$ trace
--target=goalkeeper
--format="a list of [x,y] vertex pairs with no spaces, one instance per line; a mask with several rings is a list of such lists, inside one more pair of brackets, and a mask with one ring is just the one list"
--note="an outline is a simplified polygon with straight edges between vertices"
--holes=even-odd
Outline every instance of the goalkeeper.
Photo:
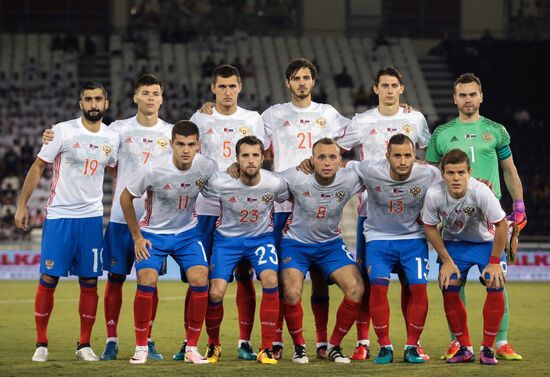
[[[482,86],[479,78],[470,72],[461,75],[455,80],[453,98],[459,112],[458,117],[436,128],[431,138],[427,149],[426,160],[431,163],[438,164],[445,153],[452,149],[458,148],[464,151],[470,158],[472,177],[487,181],[492,185],[496,198],[501,199],[501,193],[499,175],[499,164],[502,169],[506,187],[513,200],[513,211],[508,217],[511,229],[510,236],[506,246],[509,264],[515,263],[515,251],[519,231],[525,227],[527,221],[523,199],[523,191],[521,181],[514,163],[510,146],[510,137],[504,126],[480,115],[479,111],[483,98]],[[505,305],[505,311],[496,340],[496,354],[497,358],[508,360],[521,360],[522,356],[516,353],[507,341],[509,323],[508,296],[504,289]],[[452,357],[461,348],[452,333],[452,341],[446,354],[442,357],[446,359]],[[465,304],[464,288],[465,280],[463,280],[460,294]]]

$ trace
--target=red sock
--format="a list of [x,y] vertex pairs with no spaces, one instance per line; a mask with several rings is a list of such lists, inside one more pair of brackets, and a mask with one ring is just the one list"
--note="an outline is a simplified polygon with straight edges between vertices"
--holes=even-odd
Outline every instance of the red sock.
[[250,340],[254,322],[256,303],[256,294],[254,284],[252,278],[249,278],[245,280],[237,280],[236,301],[238,310],[239,332],[240,332],[239,339],[242,340]]
[[80,281],[80,299],[79,304],[80,326],[80,337],[79,344],[89,344],[91,336],[92,329],[95,322],[98,303],[97,282],[94,284],[87,284]]
[[148,329],[152,314],[153,298],[155,287],[140,285],[138,285],[137,288],[134,301],[134,321],[136,340],[136,346],[147,346],[147,341]]
[[277,323],[279,307],[279,292],[277,287],[273,288],[263,288],[262,295],[262,299],[260,308],[260,312],[262,349],[271,348],[274,340],[277,328]]
[[155,288],[155,291],[153,295],[152,302],[152,307],[151,318],[149,324],[148,332],[147,335],[148,339],[151,339],[151,334],[154,321],[155,320],[158,306],[159,299],[158,296],[158,288]]
[[295,345],[301,345],[306,344],[303,335],[303,309],[300,301],[294,304],[291,304],[283,300],[281,301],[285,307],[285,317],[287,324],[288,329],[291,336]]
[[407,345],[414,345],[418,344],[419,339],[424,327],[426,320],[428,309],[427,287],[426,284],[415,284],[409,286],[410,296],[407,317],[408,322],[407,331]]
[[217,345],[221,344],[220,341],[220,327],[223,317],[224,313],[223,302],[215,303],[208,301],[208,304],[205,319],[205,323],[206,329],[208,336],[208,344],[212,344]]
[[107,338],[117,337],[117,329],[122,303],[122,288],[125,279],[120,279],[109,277],[105,288],[104,299],[104,311],[107,334]]
[[389,326],[390,310],[387,296],[388,288],[388,282],[385,281],[380,284],[375,284],[371,283],[370,301],[369,304],[371,317],[374,331],[377,335],[380,346],[386,346],[391,345],[389,334]]
[[345,296],[338,309],[336,317],[336,322],[330,340],[330,344],[337,346],[339,346],[343,338],[348,332],[355,322],[358,314],[361,303],[350,300]]
[[279,297],[279,309],[277,321],[277,327],[274,339],[273,342],[282,344],[283,342],[283,331],[285,315],[286,305],[285,307],[284,301],[282,297]]
[[365,287],[363,296],[361,302],[361,304],[356,322],[357,336],[357,341],[368,340],[369,338],[370,316],[369,308],[370,290],[370,285],[367,279],[364,279],[365,283]]
[[40,279],[35,298],[35,319],[37,336],[36,334],[36,343],[48,344],[47,329],[49,320],[54,304],[54,296],[56,284],[49,284]]
[[407,315],[408,309],[411,293],[409,289],[409,285],[406,282],[405,277],[401,278],[400,277],[401,291],[401,309],[403,317],[407,331],[408,333],[408,327],[409,323]]
[[482,346],[493,347],[494,342],[498,332],[505,309],[505,303],[503,290],[488,289],[486,298],[483,310],[484,326]]
[[188,314],[188,325],[186,333],[186,338],[189,346],[196,346],[201,333],[203,321],[204,322],[208,306],[208,285],[203,286],[190,286],[188,290],[190,291],[190,304]]
[[316,339],[317,343],[327,343],[327,328],[328,324],[329,304],[329,297],[319,297],[311,296],[311,306],[314,317],[315,322],[316,334]]
[[186,292],[186,295],[184,305],[184,328],[187,333],[188,325],[188,318],[189,312],[188,314],[191,295],[191,290],[189,286]]
[[444,308],[448,323],[451,329],[461,346],[471,346],[471,340],[470,340],[467,322],[467,312],[460,297],[460,286],[449,286],[443,293]]

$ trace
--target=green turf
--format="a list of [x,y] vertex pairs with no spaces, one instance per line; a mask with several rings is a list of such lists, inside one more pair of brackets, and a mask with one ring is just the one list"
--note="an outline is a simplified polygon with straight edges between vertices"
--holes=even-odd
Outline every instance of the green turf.
[[[434,284],[429,285],[430,309],[422,341],[425,350],[433,358],[426,365],[413,365],[403,364],[404,327],[399,304],[399,284],[394,282],[390,288],[391,331],[395,352],[395,361],[393,365],[377,366],[370,361],[341,365],[315,360],[313,319],[309,305],[309,285],[304,289],[304,332],[309,345],[311,364],[298,366],[290,361],[291,349],[285,349],[284,360],[275,366],[263,366],[254,362],[236,361],[236,348],[238,330],[234,300],[234,283],[229,286],[225,303],[225,317],[222,326],[223,358],[218,365],[191,365],[170,360],[173,353],[178,351],[183,338],[182,321],[184,286],[179,282],[162,281],[159,288],[160,302],[153,333],[158,349],[168,360],[148,363],[142,366],[130,366],[127,361],[133,352],[133,301],[135,282],[127,282],[124,289],[124,302],[119,329],[120,346],[119,361],[88,363],[75,360],[74,352],[78,334],[78,284],[74,281],[61,281],[56,292],[55,304],[49,330],[49,342],[50,361],[46,363],[34,363],[30,361],[34,348],[35,334],[33,313],[36,282],[20,281],[2,281],[0,295],[0,376],[44,376],[51,375],[76,376],[187,375],[194,376],[211,375],[234,376],[239,374],[249,376],[288,376],[292,374],[334,376],[374,374],[378,376],[406,375],[411,376],[511,376],[520,375],[528,377],[550,375],[550,363],[546,347],[550,341],[550,283],[509,283],[507,288],[511,304],[511,322],[510,341],[518,352],[524,355],[524,360],[519,362],[501,362],[496,366],[481,366],[478,362],[465,365],[448,365],[438,359],[448,346],[449,340],[440,292]],[[474,344],[479,344],[481,337],[481,320],[482,302],[485,292],[478,283],[469,283],[467,289],[470,330]],[[97,354],[101,354],[105,340],[105,331],[102,302],[104,283],[100,287],[100,302],[97,319],[92,338],[92,344]],[[331,312],[329,327],[330,331],[334,323],[334,314],[341,298],[339,288],[331,287]],[[350,354],[354,346],[355,334],[354,327],[343,343],[344,350]],[[253,346],[259,346],[259,327],[257,321],[253,334]],[[199,344],[207,343],[204,331]],[[290,346],[290,337],[285,332],[285,339]],[[378,348],[374,340],[373,351],[377,352]],[[371,338],[376,338],[371,330]]]

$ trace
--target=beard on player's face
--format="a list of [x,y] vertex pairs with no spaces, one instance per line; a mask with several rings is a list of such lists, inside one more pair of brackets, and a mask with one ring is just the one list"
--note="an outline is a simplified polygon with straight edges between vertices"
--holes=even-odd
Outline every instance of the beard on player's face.
[[85,119],[89,121],[94,122],[100,121],[103,117],[105,110],[95,109],[92,109],[88,110],[83,110],[82,112]]

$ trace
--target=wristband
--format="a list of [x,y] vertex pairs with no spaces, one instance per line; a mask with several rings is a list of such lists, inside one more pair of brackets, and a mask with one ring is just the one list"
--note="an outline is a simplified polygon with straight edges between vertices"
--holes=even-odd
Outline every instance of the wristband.
[[490,256],[490,258],[489,263],[492,264],[500,264],[500,262],[501,258],[493,256]]
[[525,212],[525,208],[524,201],[522,200],[515,200],[512,207],[514,212],[522,214],[526,213]]

